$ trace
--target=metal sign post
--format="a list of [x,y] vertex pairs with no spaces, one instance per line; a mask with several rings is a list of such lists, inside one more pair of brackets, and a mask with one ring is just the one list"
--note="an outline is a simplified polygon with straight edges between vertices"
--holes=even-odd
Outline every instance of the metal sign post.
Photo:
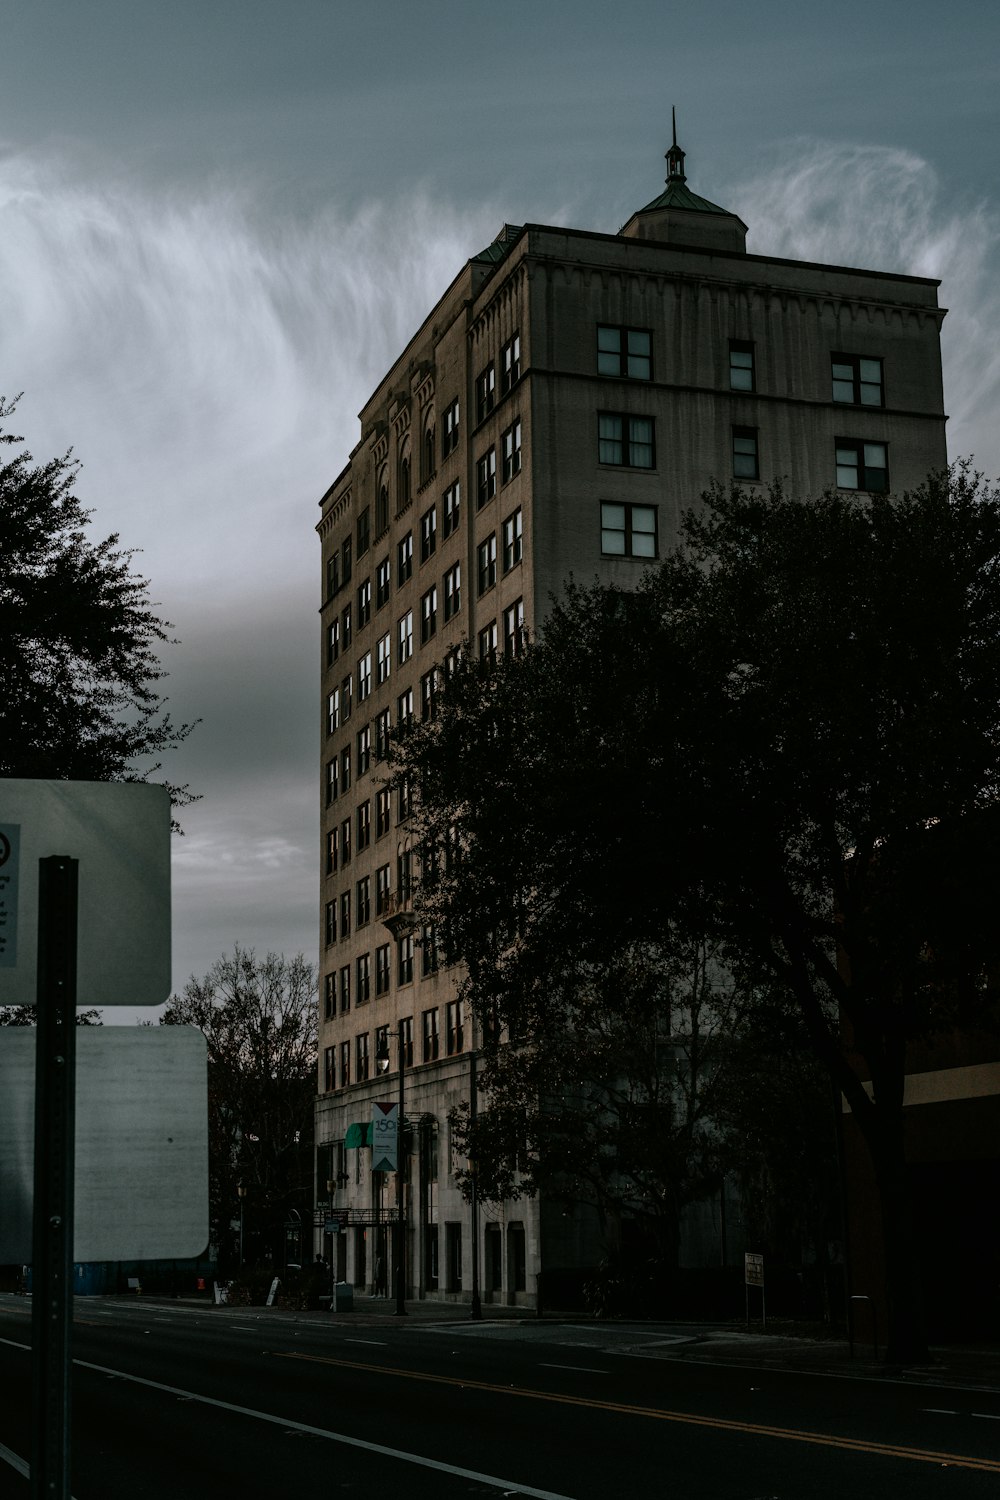
[[70,1500],[71,1409],[70,1402],[72,1278],[73,1246],[78,861],[59,855],[39,859],[32,1316],[32,1391],[34,1416],[30,1472],[32,1500]]

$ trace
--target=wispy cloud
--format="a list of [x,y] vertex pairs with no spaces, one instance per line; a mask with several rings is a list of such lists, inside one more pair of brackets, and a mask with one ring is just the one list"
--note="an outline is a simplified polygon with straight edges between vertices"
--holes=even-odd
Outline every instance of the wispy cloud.
[[741,181],[723,200],[749,224],[748,249],[755,252],[941,278],[940,302],[949,309],[942,332],[946,410],[950,413],[948,437],[950,457],[972,454],[987,474],[1000,475],[1000,438],[995,421],[1000,399],[1000,211],[996,202],[955,203],[927,162],[912,153],[894,148],[794,141],[750,180]]

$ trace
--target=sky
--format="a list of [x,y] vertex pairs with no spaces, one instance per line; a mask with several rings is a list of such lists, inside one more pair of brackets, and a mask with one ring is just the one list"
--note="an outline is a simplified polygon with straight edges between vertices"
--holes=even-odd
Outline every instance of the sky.
[[165,689],[174,720],[202,722],[163,770],[202,798],[185,811],[173,854],[173,973],[175,990],[237,944],[316,960],[318,941],[320,687],[318,501],[357,443],[359,408],[456,273],[508,220],[612,231],[660,191],[674,105],[691,188],[744,218],[750,251],[940,277],[950,456],[971,455],[990,477],[1000,468],[1000,9],[984,0],[845,0],[823,7],[773,0],[700,0],[699,5],[595,0],[386,0],[372,11],[348,0],[0,0],[0,394],[23,394],[14,425],[39,461],[72,448],[82,464],[77,491],[93,512],[92,540],[118,532],[180,642],[164,649]]

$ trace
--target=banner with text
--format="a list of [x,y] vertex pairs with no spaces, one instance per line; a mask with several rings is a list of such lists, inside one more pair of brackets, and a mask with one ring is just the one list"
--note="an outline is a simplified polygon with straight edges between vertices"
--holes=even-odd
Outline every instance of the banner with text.
[[380,1172],[395,1172],[398,1168],[398,1105],[375,1102],[373,1106],[372,1133],[372,1170]]

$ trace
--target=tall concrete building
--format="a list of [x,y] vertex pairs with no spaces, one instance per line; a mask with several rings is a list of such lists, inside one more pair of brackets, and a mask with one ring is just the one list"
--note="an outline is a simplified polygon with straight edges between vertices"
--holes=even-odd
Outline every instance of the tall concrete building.
[[[321,678],[320,1067],[317,1107],[317,1246],[333,1256],[337,1277],[365,1288],[391,1266],[394,1181],[371,1171],[370,1128],[374,1102],[396,1098],[401,1038],[409,1148],[404,1199],[406,1295],[469,1298],[471,1282],[471,1214],[456,1185],[448,1112],[470,1096],[469,1054],[477,1040],[450,978],[406,918],[416,858],[407,805],[385,787],[386,746],[400,723],[433,714],[439,674],[460,642],[481,655],[518,650],[570,573],[628,587],[675,542],[680,516],[713,480],[763,486],[780,476],[796,491],[907,489],[947,462],[935,280],[747,254],[743,221],[688,188],[682,150],[668,150],[666,188],[615,233],[512,224],[463,266],[362,409],[358,445],[320,503],[323,585]],[[483,1300],[533,1305],[539,1268],[564,1268],[585,1253],[563,1215],[531,1200],[482,1207],[477,1237]]]

